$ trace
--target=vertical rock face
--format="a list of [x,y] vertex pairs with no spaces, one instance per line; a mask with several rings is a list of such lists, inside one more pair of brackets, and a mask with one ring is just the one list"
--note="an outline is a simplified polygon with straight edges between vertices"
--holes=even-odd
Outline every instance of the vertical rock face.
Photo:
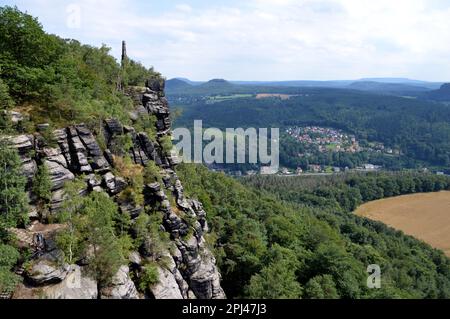
[[[169,233],[176,246],[174,256],[169,256],[170,266],[165,269],[159,268],[161,281],[152,290],[155,298],[184,298],[195,297],[200,299],[225,298],[223,290],[220,285],[220,275],[215,264],[215,260],[210,251],[206,248],[204,243],[203,232],[207,231],[206,215],[201,204],[197,201],[185,198],[181,181],[176,174],[172,163],[177,163],[176,159],[166,155],[157,141],[153,141],[144,133],[138,133],[134,139],[133,154],[139,154],[135,159],[136,164],[142,164],[151,159],[164,170],[163,185],[156,183],[147,185],[147,194],[146,199],[150,205],[158,201],[161,206],[163,214],[163,227]],[[157,116],[157,134],[159,138],[171,134],[170,112],[168,104],[164,94],[164,81],[159,79],[148,79],[146,83],[145,93],[141,94],[142,105],[150,115]],[[167,199],[166,192],[171,192],[175,199],[176,208]],[[188,224],[183,216],[195,221],[193,224]],[[140,99],[135,97],[140,93],[134,95],[134,99]]]
[[131,279],[129,275],[129,270],[128,266],[121,266],[116,274],[112,280],[111,285],[101,290],[101,299],[139,299],[139,295],[135,285]]
[[[117,202],[122,214],[129,214],[132,220],[144,212],[144,208],[123,200],[119,194],[128,187],[127,181],[113,171],[116,156],[128,155],[136,164],[144,166],[153,160],[163,175],[162,182],[155,182],[145,186],[143,192],[146,206],[153,207],[161,214],[160,230],[169,233],[172,247],[159,257],[164,263],[158,263],[159,281],[149,288],[150,297],[159,298],[197,298],[201,299],[226,298],[220,284],[220,276],[213,256],[206,246],[203,234],[208,231],[205,212],[201,203],[188,198],[184,195],[182,183],[174,171],[174,166],[179,161],[168,150],[164,150],[160,140],[171,135],[170,111],[164,92],[164,80],[156,78],[147,80],[145,90],[129,88],[125,91],[137,103],[130,119],[137,121],[140,116],[153,115],[156,119],[156,137],[151,138],[144,132],[136,132],[133,127],[125,126],[116,119],[105,119],[100,135],[96,136],[85,124],[79,124],[53,131],[55,145],[48,145],[39,134],[17,136],[10,139],[12,146],[18,149],[23,165],[25,175],[29,178],[30,184],[39,164],[47,166],[52,184],[52,198],[50,209],[52,214],[58,214],[65,196],[63,187],[66,182],[82,176],[86,182],[86,188],[80,195],[93,191],[105,191]],[[83,265],[66,265],[64,269],[60,269],[38,255],[35,261],[37,275],[33,277],[28,274],[30,280],[44,285],[43,290],[48,298],[130,298],[138,298],[144,296],[137,291],[133,278],[139,278],[142,270],[141,264],[149,260],[155,263],[155,254],[151,250],[151,238],[139,252],[134,252],[130,257],[130,264],[121,267],[109,287],[97,291],[95,282],[83,275]],[[122,142],[124,135],[128,135],[133,145],[126,145],[131,149],[125,149]],[[70,284],[73,280],[77,281],[78,287]],[[102,149],[99,145],[106,145],[106,149]],[[30,204],[34,205],[32,195]],[[40,215],[33,213],[35,219]]]

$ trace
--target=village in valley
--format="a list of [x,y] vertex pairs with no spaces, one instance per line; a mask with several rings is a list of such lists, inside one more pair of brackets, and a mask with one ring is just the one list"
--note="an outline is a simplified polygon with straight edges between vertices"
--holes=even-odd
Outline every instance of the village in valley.
[[364,152],[381,154],[389,156],[401,155],[400,150],[387,147],[382,143],[374,142],[359,141],[354,134],[347,133],[342,130],[331,128],[316,126],[297,126],[284,129],[284,133],[294,139],[303,146],[303,152],[297,154],[298,157],[308,159],[309,163],[306,167],[289,168],[285,167],[281,167],[261,166],[256,169],[249,169],[244,171],[234,168],[230,169],[222,165],[210,165],[209,168],[214,171],[222,171],[229,175],[235,176],[250,175],[282,175],[286,176],[305,175],[324,175],[337,174],[352,171],[368,172],[381,170],[384,167],[370,163],[364,163],[359,166],[353,168],[326,165],[322,165],[310,160],[318,155],[338,153],[355,154]]
[[286,133],[307,146],[315,146],[318,151],[323,153],[324,152],[332,151],[354,153],[362,151],[362,147],[360,147],[356,137],[345,133],[340,130],[315,126],[308,126],[304,127],[294,127],[286,129]]
[[[305,147],[305,153],[298,153],[298,156],[308,158],[315,154],[322,153],[335,153],[339,152],[353,154],[362,152],[377,153],[389,155],[400,155],[400,150],[390,148],[379,142],[375,142],[360,144],[355,135],[350,134],[338,129],[316,126],[288,127],[284,132],[299,142]],[[305,171],[299,167],[295,172],[291,172],[287,169],[282,169],[281,173],[285,175],[296,174],[296,175],[308,173],[312,174],[323,173],[338,173],[344,170],[348,170],[348,168],[340,167],[329,167],[313,163],[309,163],[307,171]],[[370,163],[366,163],[355,169],[361,171],[373,171],[381,169],[381,167]],[[266,173],[263,170],[262,174]]]

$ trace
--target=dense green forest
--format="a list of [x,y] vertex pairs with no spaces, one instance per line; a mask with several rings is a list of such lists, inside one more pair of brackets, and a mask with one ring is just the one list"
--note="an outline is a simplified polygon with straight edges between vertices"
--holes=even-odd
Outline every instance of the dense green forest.
[[[318,182],[336,186],[319,187],[325,192],[314,194],[311,189],[309,196],[302,197],[303,189],[316,180],[304,183],[304,188],[294,189],[290,178],[281,178],[277,184],[271,179],[265,180],[261,177],[241,183],[222,174],[211,172],[201,165],[182,164],[177,171],[183,181],[187,192],[204,203],[212,230],[208,237],[209,244],[213,246],[223,278],[223,285],[229,297],[280,298],[437,298],[448,298],[450,293],[450,260],[440,252],[417,240],[392,229],[383,224],[355,216],[350,211],[362,201],[399,192],[434,190],[449,188],[449,179],[432,175],[401,177],[394,175],[355,176],[347,181]],[[383,273],[382,288],[378,290],[368,289],[366,285],[366,269],[369,264],[380,264]],[[405,184],[401,190],[395,191],[394,181]],[[378,186],[373,191],[378,193],[372,194],[363,185],[371,189],[374,183]]]
[[[400,158],[396,157],[392,160],[386,157],[377,159],[381,163],[396,169],[394,162],[400,160],[402,164],[396,166],[417,167],[419,161],[431,165],[446,168],[450,163],[450,106],[433,102],[383,95],[378,95],[348,90],[328,89],[317,89],[301,89],[301,95],[292,97],[286,100],[275,98],[258,99],[252,98],[238,98],[210,104],[200,101],[190,105],[179,104],[183,111],[182,116],[176,120],[175,126],[192,126],[193,120],[202,118],[204,127],[215,127],[219,128],[236,127],[277,127],[284,128],[289,126],[316,125],[340,129],[355,135],[361,142],[370,141],[383,142],[387,147],[400,148],[404,156]],[[283,154],[295,152],[294,146],[285,145]],[[286,159],[285,163],[290,164]]]
[[305,206],[338,207],[345,211],[352,211],[365,202],[391,197],[416,193],[436,192],[450,189],[450,177],[431,174],[403,171],[405,172],[385,172],[355,173],[327,176],[296,176],[287,178],[278,176],[251,176],[240,179],[243,184],[274,194],[281,200],[298,203]]
[[55,35],[45,33],[37,19],[12,7],[0,7],[0,108],[1,112],[0,129],[6,130],[7,124],[3,110],[14,108],[29,117],[27,122],[20,125],[19,131],[33,131],[33,124],[50,122],[54,127],[83,122],[93,125],[101,119],[109,116],[116,117],[125,123],[129,122],[128,112],[133,106],[133,101],[115,89],[119,78],[124,85],[143,85],[146,78],[160,75],[135,61],[127,59],[123,68],[109,53],[110,49],[105,46],[98,48],[81,44],[75,40],[61,38]]

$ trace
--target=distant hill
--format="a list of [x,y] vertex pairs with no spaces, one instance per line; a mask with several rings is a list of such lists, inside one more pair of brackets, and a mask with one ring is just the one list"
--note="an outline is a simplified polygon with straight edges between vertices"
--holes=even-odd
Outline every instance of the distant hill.
[[444,83],[438,90],[434,90],[430,92],[428,92],[425,96],[426,98],[437,101],[450,101],[450,83]]
[[229,88],[234,86],[235,85],[223,79],[213,79],[209,81],[200,85],[203,88]]
[[399,96],[406,96],[423,97],[428,91],[438,89],[442,83],[415,80],[399,78],[371,78],[356,80],[316,81],[301,80],[287,81],[229,81],[222,79],[214,79],[207,82],[192,81],[185,78],[177,78],[175,79],[186,84],[178,83],[168,86],[168,94],[183,95],[207,95],[230,94],[238,94],[243,93],[247,94],[270,93],[301,94],[300,90],[311,88],[318,88],[341,89],[364,91],[373,93],[384,94]]
[[187,89],[190,87],[192,87],[192,85],[185,81],[175,78],[166,81],[166,89],[171,90],[180,90]]
[[418,86],[425,87],[431,89],[437,89],[444,83],[440,82],[430,82],[412,79],[404,78],[363,78],[357,81],[368,82],[366,81],[373,82],[385,83],[396,84],[405,84]]
[[388,83],[372,81],[358,81],[350,84],[347,88],[354,89],[364,91],[375,92],[387,94],[398,95],[417,95],[417,93],[426,92],[430,90],[429,88],[421,86],[402,83]]
[[204,81],[193,81],[187,78],[179,77],[178,77],[174,79],[180,80],[194,86],[197,85],[199,85],[206,82]]
[[343,88],[348,85],[354,82],[350,80],[328,81],[320,81],[298,80],[294,80],[292,81],[231,81],[231,83],[241,85],[259,86],[282,87],[312,87],[333,88]]

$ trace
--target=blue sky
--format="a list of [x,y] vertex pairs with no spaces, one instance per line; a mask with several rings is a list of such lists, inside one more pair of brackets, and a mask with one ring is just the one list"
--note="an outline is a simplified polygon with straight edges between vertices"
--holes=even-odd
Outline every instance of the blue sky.
[[0,0],[1,5],[17,5],[19,9],[38,17],[46,31],[70,38],[75,38],[84,43],[98,46],[104,43],[111,47],[114,55],[118,58],[122,39],[127,40],[128,54],[148,66],[152,65],[167,78],[178,76],[198,80],[221,78],[232,80],[294,80],[299,79],[318,80],[351,79],[366,77],[406,77],[434,81],[450,81],[450,0],[251,0],[241,1],[209,0],[182,1],[128,0],[73,0],[69,1],[47,0]]

